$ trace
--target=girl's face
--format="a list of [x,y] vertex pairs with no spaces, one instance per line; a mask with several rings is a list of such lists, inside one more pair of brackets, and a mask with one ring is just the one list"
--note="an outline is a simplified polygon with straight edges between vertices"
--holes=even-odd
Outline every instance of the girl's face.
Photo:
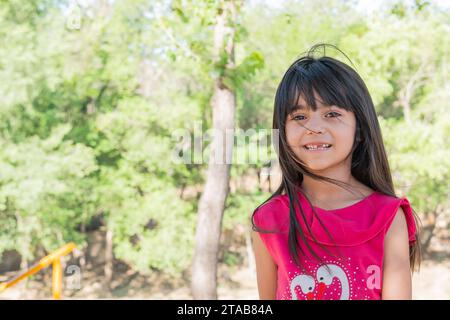
[[[341,165],[348,166],[349,171],[351,164],[351,155],[349,156],[352,148],[355,135],[356,125],[356,119],[354,113],[338,107],[325,105],[316,97],[317,110],[315,111],[308,107],[302,96],[298,102],[298,109],[287,116],[285,129],[287,141],[289,145],[297,157],[314,173],[318,173]],[[322,144],[327,144],[330,146],[322,146]]]

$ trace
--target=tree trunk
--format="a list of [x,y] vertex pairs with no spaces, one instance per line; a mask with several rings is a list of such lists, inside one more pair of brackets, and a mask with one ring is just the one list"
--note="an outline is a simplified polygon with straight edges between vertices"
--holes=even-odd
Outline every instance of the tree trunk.
[[[194,299],[217,299],[217,260],[219,248],[223,212],[229,189],[229,174],[234,138],[235,94],[233,90],[225,86],[222,77],[217,77],[214,86],[214,92],[212,100],[213,135],[210,147],[210,156],[205,186],[199,201],[194,258],[192,268],[192,278],[191,291]],[[232,68],[234,63],[234,31],[233,23],[236,18],[236,7],[234,1],[223,1],[218,12],[214,33],[214,48],[216,61],[223,54],[228,55],[228,63],[225,68]]]
[[109,291],[111,288],[111,284],[113,272],[113,231],[108,228],[106,235],[105,257],[105,264],[104,271],[105,275],[104,282],[104,287]]
[[[82,250],[75,249],[74,252],[74,256],[77,258],[79,258],[79,265],[81,270],[85,270],[86,264],[86,250],[80,251]],[[81,225],[81,234],[86,236],[86,225],[84,221],[85,221],[84,219]]]

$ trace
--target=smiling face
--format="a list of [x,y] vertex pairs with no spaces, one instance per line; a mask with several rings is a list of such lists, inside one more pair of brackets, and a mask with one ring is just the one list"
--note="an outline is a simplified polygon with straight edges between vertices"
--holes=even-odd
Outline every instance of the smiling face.
[[290,147],[298,158],[312,171],[316,173],[323,172],[329,169],[341,166],[351,166],[351,152],[354,140],[356,127],[356,119],[354,113],[334,105],[330,106],[324,104],[319,97],[315,94],[317,107],[315,111],[309,107],[303,97],[299,97],[298,102],[298,108],[287,115],[285,129],[287,142]]

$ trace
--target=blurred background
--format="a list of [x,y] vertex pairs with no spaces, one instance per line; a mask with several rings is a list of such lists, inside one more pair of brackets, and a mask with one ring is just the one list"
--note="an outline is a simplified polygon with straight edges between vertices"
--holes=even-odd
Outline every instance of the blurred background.
[[[208,162],[173,161],[180,144],[173,132],[182,132],[194,138],[194,123],[200,123],[203,131],[214,128],[213,113],[220,82],[233,97],[234,127],[244,130],[255,129],[243,153],[251,153],[259,138],[258,129],[271,129],[274,95],[278,84],[290,63],[313,44],[325,42],[336,45],[347,55],[368,86],[378,113],[398,196],[407,196],[423,223],[422,243],[424,258],[421,270],[413,278],[413,298],[418,299],[450,299],[450,257],[449,253],[450,109],[449,61],[450,57],[450,5],[448,1],[375,1],[341,0],[305,1],[72,0],[0,0],[0,281],[6,282],[64,244],[74,242],[78,248],[63,258],[63,299],[192,299],[191,283],[192,267],[196,249],[196,232],[201,199],[208,176]],[[217,299],[258,299],[250,232],[250,218],[253,210],[277,188],[279,183],[276,166],[268,164],[277,156],[273,155],[229,166],[226,199],[215,222],[221,227],[216,263],[210,266],[217,274]],[[52,270],[51,266],[0,293],[0,299],[51,299]],[[190,156],[197,152],[187,140],[183,149]],[[326,52],[348,63],[340,53]]]

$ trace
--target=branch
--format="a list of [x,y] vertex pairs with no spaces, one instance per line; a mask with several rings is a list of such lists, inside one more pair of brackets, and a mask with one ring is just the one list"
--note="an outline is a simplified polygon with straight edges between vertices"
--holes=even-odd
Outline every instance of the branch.
[[171,41],[172,44],[184,51],[187,56],[193,58],[198,61],[202,60],[201,57],[200,57],[191,50],[181,45],[174,36],[171,28],[166,26],[162,20],[161,18],[157,18],[158,24]]

